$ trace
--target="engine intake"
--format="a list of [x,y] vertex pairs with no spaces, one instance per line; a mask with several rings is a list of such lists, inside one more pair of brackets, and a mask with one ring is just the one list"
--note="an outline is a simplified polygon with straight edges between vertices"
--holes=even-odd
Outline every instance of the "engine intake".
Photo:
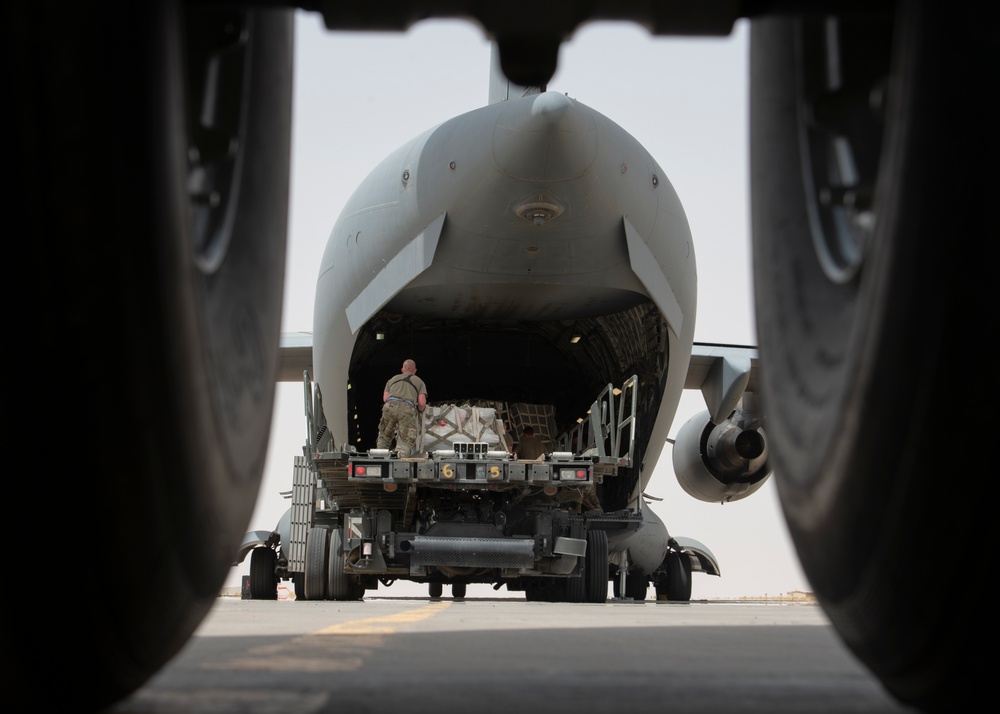
[[703,411],[687,421],[679,431],[673,447],[673,466],[677,480],[686,493],[704,502],[726,502],[740,500],[757,491],[771,474],[766,437],[762,428],[754,423],[748,423],[741,412],[737,412],[729,419],[719,424],[712,423],[708,411]]

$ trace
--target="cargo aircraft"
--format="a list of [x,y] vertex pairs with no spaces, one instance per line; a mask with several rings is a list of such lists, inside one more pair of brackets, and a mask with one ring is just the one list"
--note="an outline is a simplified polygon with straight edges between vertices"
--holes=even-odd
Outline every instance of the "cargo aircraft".
[[[502,73],[494,43],[487,105],[429,129],[385,158],[357,188],[332,229],[318,272],[313,335],[297,335],[284,349],[280,379],[314,381],[323,401],[311,423],[307,459],[332,450],[373,449],[381,412],[381,387],[409,355],[419,358],[420,375],[434,386],[433,404],[498,404],[509,431],[532,425],[553,452],[590,453],[606,462],[594,500],[608,541],[589,545],[609,557],[616,594],[643,599],[651,582],[662,595],[688,600],[692,572],[721,573],[710,548],[686,536],[672,536],[643,500],[684,388],[701,389],[707,407],[680,430],[673,451],[674,471],[686,492],[708,502],[736,501],[757,491],[771,473],[752,382],[756,349],[699,344],[692,359],[696,288],[695,247],[683,208],[664,170],[630,134],[606,117],[562,93],[512,84]],[[432,518],[438,526],[416,540],[402,539],[394,551],[445,530],[463,544],[449,558],[439,551],[430,581],[432,594],[444,581],[463,593],[468,581],[525,590],[526,597],[566,598],[564,578],[502,576],[495,553],[476,562],[466,553],[471,535],[491,526],[490,541],[505,537],[492,529],[495,513],[504,513],[503,532],[517,538],[534,533],[537,519],[565,509],[560,491],[536,511],[516,506],[530,491],[541,491],[547,475],[537,472],[525,482],[505,481],[484,506],[459,506],[425,484],[410,498],[437,503]],[[255,546],[276,547],[279,561],[292,560],[300,596],[320,597],[323,590],[303,583],[307,573],[325,571],[326,557],[301,541],[296,554],[295,524],[284,517],[274,533],[248,532],[239,560]],[[399,509],[389,533],[407,532],[412,507],[405,498],[392,508],[380,490],[376,498],[352,491],[345,502],[369,503],[385,517]],[[254,551],[250,578],[262,587],[255,597],[274,596],[266,571],[274,556]],[[586,567],[597,572],[585,597],[597,603],[606,601],[608,562],[591,563]],[[328,536],[327,518],[350,519],[344,515],[316,514],[325,524],[312,538]],[[579,542],[600,536],[583,523]],[[435,550],[455,541],[437,535]],[[523,570],[547,573],[544,563]],[[323,562],[309,568],[306,553]],[[333,588],[345,598],[357,589]],[[507,540],[511,551],[524,540]],[[423,567],[410,574],[427,579]],[[485,493],[486,484],[468,485]]]
[[[899,700],[931,712],[966,703],[982,692],[987,658],[970,654],[980,639],[991,533],[988,420],[978,416],[993,389],[961,389],[980,372],[954,348],[999,321],[986,274],[994,130],[976,102],[992,84],[991,25],[985,9],[961,3],[657,2],[490,4],[427,0],[393,3],[208,3],[163,0],[142,4],[4,5],[8,80],[12,200],[31,273],[26,283],[53,328],[44,342],[46,400],[27,390],[15,437],[32,444],[64,404],[76,418],[34,454],[66,456],[29,490],[48,517],[28,552],[72,554],[68,599],[35,565],[35,598],[41,610],[66,612],[58,633],[37,633],[34,622],[5,620],[5,642],[18,644],[11,679],[30,685],[46,663],[85,672],[77,706],[92,709],[117,701],[143,684],[183,647],[213,603],[252,513],[260,482],[280,361],[280,316],[287,222],[294,6],[320,14],[330,29],[401,31],[425,17],[467,17],[498,43],[503,74],[520,87],[544,87],[554,73],[560,43],[587,20],[633,20],[657,35],[726,35],[739,18],[750,19],[750,144],[753,265],[759,356],[756,391],[786,522],[810,584],[842,640]],[[385,378],[370,343],[374,320],[423,328],[421,347],[444,350],[475,321],[464,343],[487,351],[511,335],[547,352],[549,370],[570,364],[587,381],[634,362],[644,382],[640,463],[656,459],[692,353],[693,246],[666,175],[611,123],[567,97],[544,93],[489,105],[471,117],[490,144],[448,146],[430,131],[378,171],[399,202],[372,212],[397,215],[395,232],[374,242],[354,216],[333,239],[319,293],[348,309],[317,328],[314,362],[337,429],[349,404],[342,364],[359,380]],[[574,147],[547,166],[529,148],[561,124]],[[611,162],[616,176],[564,194],[563,182]],[[570,362],[569,333],[617,343]],[[90,504],[92,530],[66,525],[80,502]],[[617,496],[625,503],[641,492],[641,468]],[[511,277],[535,300],[519,303],[503,286]],[[543,240],[571,223],[582,242]],[[464,161],[488,149],[494,172]],[[575,387],[551,399],[573,406]]]

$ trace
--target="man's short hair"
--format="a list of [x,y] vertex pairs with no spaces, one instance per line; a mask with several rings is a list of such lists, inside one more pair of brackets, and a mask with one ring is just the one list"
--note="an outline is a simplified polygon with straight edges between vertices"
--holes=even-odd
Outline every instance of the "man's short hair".
[[534,432],[532,426],[528,426],[523,429],[523,433],[527,435],[533,434]]

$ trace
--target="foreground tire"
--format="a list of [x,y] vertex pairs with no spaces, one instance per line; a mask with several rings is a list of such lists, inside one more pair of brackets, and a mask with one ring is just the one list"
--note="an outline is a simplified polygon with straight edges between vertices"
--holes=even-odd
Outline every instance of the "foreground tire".
[[[998,325],[996,299],[988,294],[982,251],[993,163],[966,159],[990,154],[993,127],[966,104],[994,80],[986,76],[989,21],[954,5],[929,7],[916,2],[899,4],[901,16],[882,24],[770,19],[751,23],[751,152],[754,273],[763,401],[781,503],[801,564],[819,600],[844,642],[901,701],[929,710],[960,709],[987,681],[983,659],[969,656],[982,614],[977,596],[985,591],[985,568],[963,568],[963,584],[947,599],[927,592],[928,569],[960,556],[965,563],[987,562],[987,500],[969,481],[981,468],[976,449],[967,444],[969,422],[976,412],[953,381],[963,378],[955,358],[970,336],[959,331],[972,314],[980,325]],[[842,77],[839,86],[829,86],[828,77]]]
[[[22,265],[42,304],[57,306],[44,374],[59,388],[59,404],[75,413],[72,429],[75,459],[101,466],[101,477],[88,484],[89,518],[100,525],[117,588],[143,597],[107,598],[106,570],[93,569],[73,600],[58,655],[88,683],[73,705],[88,710],[111,704],[137,689],[181,649],[214,603],[233,562],[256,502],[270,429],[281,312],[287,215],[293,28],[291,11],[185,13],[182,2],[164,1],[58,6],[18,3],[3,6],[4,49],[11,95],[8,117],[18,138],[11,146],[16,188],[9,200],[29,217],[18,239],[32,254]],[[12,623],[4,633],[27,647],[17,659],[26,667],[53,657],[43,633],[23,633]],[[203,78],[215,58],[226,58],[217,64],[220,94],[203,91]]]
[[270,600],[277,600],[277,594],[278,578],[275,573],[276,554],[273,549],[265,547],[257,547],[251,552],[250,573],[250,593],[251,599]]

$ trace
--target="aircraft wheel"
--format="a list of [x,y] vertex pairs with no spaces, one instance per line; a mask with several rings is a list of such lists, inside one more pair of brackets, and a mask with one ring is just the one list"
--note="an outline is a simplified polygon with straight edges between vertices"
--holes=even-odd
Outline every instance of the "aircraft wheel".
[[645,601],[647,594],[649,581],[645,575],[626,575],[625,596],[635,601]]
[[566,601],[570,603],[579,603],[584,601],[586,597],[586,578],[584,574],[580,574],[582,575],[569,577],[566,582]]
[[464,599],[466,596],[467,588],[467,584],[463,582],[457,582],[452,584],[451,589],[453,598],[458,599]]
[[[92,710],[111,705],[140,687],[182,648],[217,599],[256,503],[270,429],[281,313],[288,193],[293,31],[293,11],[192,9],[186,24],[184,2],[78,4],[59,8],[31,3],[7,3],[3,10],[6,65],[19,67],[8,83],[8,120],[17,136],[8,153],[14,180],[7,202],[28,219],[19,231],[20,266],[38,297],[21,294],[24,315],[44,304],[52,341],[38,352],[50,356],[39,371],[58,392],[58,404],[74,412],[71,442],[79,463],[101,464],[101,477],[87,484],[90,515],[113,550],[115,586],[142,598],[108,598],[105,569],[90,571],[72,604],[58,657],[79,666],[88,686],[74,699],[78,708]],[[207,94],[188,80],[206,76],[212,49],[228,50],[216,76],[224,89],[211,111],[198,100]],[[46,640],[15,625],[10,640],[30,644],[17,658],[27,666],[51,657]],[[198,116],[215,119],[217,132],[190,130]],[[197,153],[205,172],[200,183],[190,162]],[[39,416],[52,423],[51,399]]]
[[536,602],[562,602],[565,598],[565,585],[562,578],[546,577],[536,577],[528,579],[525,585],[525,594],[526,600]]
[[[959,331],[972,315],[981,326],[998,324],[996,298],[987,294],[983,241],[994,161],[966,161],[994,143],[991,124],[976,117],[967,100],[989,84],[986,28],[975,15],[954,7],[931,8],[902,2],[896,24],[768,19],[751,23],[751,154],[754,276],[763,404],[781,504],[803,568],[818,599],[845,643],[901,701],[930,710],[959,705],[955,697],[983,687],[985,663],[958,654],[972,650],[982,610],[963,600],[985,591],[985,568],[963,569],[963,587],[948,599],[926,595],[928,563],[950,562],[959,543],[963,562],[986,562],[986,499],[964,483],[983,466],[968,443],[969,426],[987,405],[963,403],[957,379],[975,378],[975,369],[959,378],[956,354],[970,339]],[[831,76],[843,77],[841,91],[831,94],[825,82]]]
[[593,603],[605,603],[607,599],[608,583],[608,545],[607,534],[604,530],[590,529],[587,533],[586,568],[586,601]]
[[620,578],[620,573],[616,572],[611,580],[613,596],[618,599],[623,597],[635,600],[645,600],[648,588],[648,577],[641,575],[627,574],[625,581],[625,591],[623,595],[621,591]]
[[443,584],[440,582],[430,582],[429,585],[429,594],[430,598],[434,599],[438,599],[442,597],[443,591]]
[[275,573],[276,554],[274,550],[268,547],[257,547],[251,551],[250,574],[250,591],[251,599],[262,599],[277,600],[278,579]]
[[330,529],[314,527],[307,533],[305,570],[303,587],[306,600],[324,600],[327,596],[327,585],[330,545]]
[[665,575],[664,579],[656,583],[655,589],[658,599],[664,599],[675,602],[690,602],[692,590],[691,567],[689,558],[685,555],[671,551],[665,558]]
[[341,530],[337,528],[331,531],[330,539],[327,590],[328,599],[342,601],[359,599],[356,586],[351,575],[345,571],[345,557],[342,542]]
[[546,577],[540,579],[542,582],[542,599],[547,602],[566,602],[566,578]]

